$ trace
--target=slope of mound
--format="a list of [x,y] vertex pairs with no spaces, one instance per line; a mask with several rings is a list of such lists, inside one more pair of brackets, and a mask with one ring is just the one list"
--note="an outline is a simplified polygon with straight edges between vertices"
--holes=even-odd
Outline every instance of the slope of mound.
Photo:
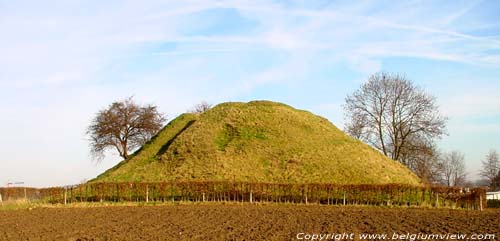
[[184,114],[173,120],[152,140],[128,159],[102,174],[94,180],[99,182],[116,181],[186,181],[221,180],[259,182],[304,183],[373,184],[394,183],[419,184],[418,178],[404,166],[395,161],[391,160],[367,145],[346,135],[327,120],[306,111],[298,110],[283,104],[266,101],[254,101],[247,103],[223,103],[200,115]]

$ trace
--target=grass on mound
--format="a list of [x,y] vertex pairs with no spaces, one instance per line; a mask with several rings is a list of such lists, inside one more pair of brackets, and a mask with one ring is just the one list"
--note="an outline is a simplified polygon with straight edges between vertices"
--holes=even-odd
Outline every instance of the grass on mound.
[[151,178],[155,175],[161,175],[153,170],[144,170],[144,167],[159,160],[159,153],[168,148],[168,144],[172,142],[182,131],[196,121],[196,115],[194,114],[185,113],[168,123],[160,132],[141,148],[133,154],[126,160],[122,161],[118,164],[105,172],[92,181],[105,181],[118,179],[124,181],[129,180],[140,181],[144,181]]
[[173,120],[152,140],[128,159],[93,180],[101,182],[145,181],[149,182],[170,181],[192,181],[217,180],[283,183],[327,183],[350,184],[382,184],[386,183],[419,184],[418,178],[409,170],[398,162],[389,159],[369,146],[348,136],[337,128],[326,119],[306,111],[296,109],[284,104],[267,101],[255,101],[247,103],[223,103],[200,115],[184,114]]

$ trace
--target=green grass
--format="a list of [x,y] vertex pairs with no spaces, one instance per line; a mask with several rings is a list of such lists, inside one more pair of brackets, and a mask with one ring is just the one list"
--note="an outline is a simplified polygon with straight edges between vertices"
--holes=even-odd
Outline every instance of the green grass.
[[[133,154],[132,154],[130,158],[121,162],[117,165],[100,175],[95,179],[91,181],[105,181],[114,180],[117,176],[121,180],[139,181],[146,180],[153,175],[162,175],[152,170],[144,170],[143,168],[148,165],[159,161],[161,154],[165,152],[176,137],[195,122],[197,117],[196,115],[187,113],[179,116],[164,127],[151,141],[147,143],[140,149]],[[142,171],[146,171],[146,173],[140,172]]]
[[129,158],[96,178],[93,182],[164,181],[219,180],[284,183],[327,183],[350,184],[382,184],[387,183],[420,184],[419,179],[405,167],[397,162],[389,159],[369,146],[348,136],[337,128],[326,119],[303,110],[298,110],[284,104],[267,101],[254,101],[247,103],[223,103],[200,115],[184,114],[173,120],[149,143]]
[[38,201],[30,201],[23,199],[19,199],[21,200],[10,201],[6,201],[0,204],[0,210],[7,211],[14,210],[27,209],[31,209],[42,206],[42,202]]

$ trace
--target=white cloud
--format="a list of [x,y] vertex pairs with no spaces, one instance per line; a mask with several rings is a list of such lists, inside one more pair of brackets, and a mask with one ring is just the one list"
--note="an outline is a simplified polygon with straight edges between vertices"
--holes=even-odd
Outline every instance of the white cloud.
[[[395,17],[382,12],[375,15],[365,15],[362,10],[370,7],[360,3],[360,7],[348,6],[350,10],[346,13],[332,7],[325,9],[314,10],[309,8],[286,8],[277,4],[269,4],[227,1],[229,2],[209,2],[169,3],[170,9],[156,8],[161,3],[155,2],[149,5],[129,3],[117,8],[110,6],[111,12],[95,12],[91,16],[62,14],[49,11],[38,13],[33,10],[17,10],[19,14],[9,12],[3,16],[0,30],[5,37],[0,40],[0,64],[4,65],[0,78],[1,86],[9,86],[15,81],[17,85],[28,85],[36,83],[60,83],[83,80],[93,78],[94,73],[106,67],[118,57],[144,55],[142,49],[144,44],[159,43],[166,41],[179,44],[194,43],[200,46],[197,50],[180,50],[176,52],[161,53],[155,52],[150,54],[200,54],[210,52],[228,52],[251,48],[261,48],[282,49],[288,51],[306,50],[319,52],[330,51],[334,54],[349,60],[350,64],[363,73],[379,69],[380,63],[377,59],[389,56],[415,57],[489,65],[500,65],[500,56],[496,54],[487,54],[487,49],[500,49],[500,40],[482,37],[434,27],[436,22],[438,26],[447,26],[470,10],[476,4],[471,4],[459,9],[445,19],[426,20],[426,25],[412,24],[401,16]],[[261,31],[255,34],[243,36],[185,36],[179,26],[188,27],[181,23],[191,14],[216,7],[233,7],[246,17],[256,19],[260,25]],[[229,48],[219,47],[223,43],[233,45]],[[380,35],[386,35],[380,40],[373,40]],[[448,37],[445,44],[441,41],[444,37]]]
[[465,6],[459,9],[458,10],[447,15],[442,18],[441,23],[442,26],[446,26],[451,24],[462,17],[469,12],[481,2],[482,1],[468,1]]

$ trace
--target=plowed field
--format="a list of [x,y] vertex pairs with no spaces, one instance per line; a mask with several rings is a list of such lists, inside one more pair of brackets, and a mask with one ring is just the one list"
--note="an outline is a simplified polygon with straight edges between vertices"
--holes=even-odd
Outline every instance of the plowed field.
[[[361,234],[386,234],[389,241],[396,235],[421,234],[465,234],[469,238],[484,238],[488,236],[470,236],[476,234],[495,234],[497,239],[500,235],[500,214],[499,210],[473,211],[399,208],[349,207],[308,205],[190,204],[184,205],[74,208],[37,208],[30,210],[0,211],[0,240],[172,240],[310,240],[315,237],[319,240],[321,235],[330,234],[329,240],[334,240],[335,234],[345,234],[337,237],[346,240],[361,240]],[[410,236],[405,240],[411,240]]]

